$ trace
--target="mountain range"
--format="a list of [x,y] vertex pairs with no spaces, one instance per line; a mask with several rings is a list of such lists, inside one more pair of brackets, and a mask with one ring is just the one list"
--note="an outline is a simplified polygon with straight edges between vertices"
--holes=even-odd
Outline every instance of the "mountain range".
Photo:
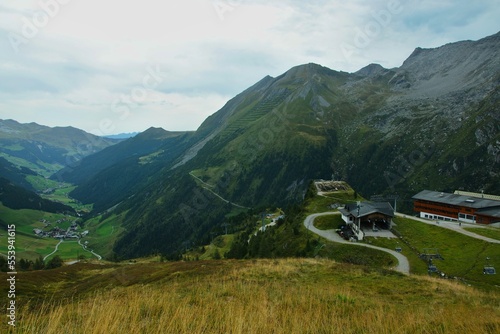
[[[0,157],[6,158],[9,162],[13,163],[17,166],[29,169],[33,172],[47,177],[53,174],[63,167],[77,164],[83,157],[90,155],[118,142],[118,140],[103,138],[90,134],[82,130],[71,127],[56,127],[52,128],[35,123],[23,124],[17,122],[13,120],[0,120]],[[5,160],[2,165],[6,166]]]
[[141,132],[133,132],[131,133],[123,133],[112,135],[103,136],[106,138],[115,139],[126,139],[131,138],[135,136]]
[[[7,207],[14,209],[28,209],[54,213],[58,212],[63,213],[75,213],[75,211],[72,207],[45,199],[34,193],[12,183],[8,180],[0,176],[0,202]],[[0,223],[2,220],[0,216]]]
[[[275,78],[267,76],[226,103],[224,107],[206,119],[196,132],[170,132],[157,128],[152,128],[132,138],[119,142],[101,138],[89,146],[78,147],[78,142],[89,142],[86,134],[75,135],[71,145],[40,144],[45,132],[35,132],[28,138],[16,137],[16,124],[11,121],[0,122],[0,139],[3,155],[23,159],[37,166],[37,173],[53,171],[43,165],[47,158],[39,158],[39,151],[54,152],[49,157],[56,165],[52,178],[79,185],[70,195],[85,203],[94,203],[95,214],[116,206],[114,213],[121,216],[122,233],[113,246],[116,258],[128,258],[156,253],[171,254],[179,251],[186,243],[200,244],[208,238],[210,232],[238,213],[251,209],[256,213],[268,207],[292,205],[301,201],[312,179],[336,179],[346,181],[366,198],[373,195],[399,197],[398,209],[411,211],[410,197],[422,189],[449,191],[459,189],[500,194],[500,93],[500,33],[476,41],[463,41],[429,49],[417,48],[399,68],[386,69],[377,64],[371,64],[354,73],[336,71],[317,64],[300,65]],[[64,163],[76,156],[79,163]],[[71,131],[66,128],[57,131]]]

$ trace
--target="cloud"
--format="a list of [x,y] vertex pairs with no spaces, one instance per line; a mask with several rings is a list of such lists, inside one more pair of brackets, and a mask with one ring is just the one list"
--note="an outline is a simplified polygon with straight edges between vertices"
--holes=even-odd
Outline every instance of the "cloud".
[[[192,0],[188,2],[112,0],[103,1],[45,0],[40,1],[20,0],[0,4],[0,118],[12,118],[25,122],[35,121],[47,125],[70,125],[94,132],[127,132],[143,130],[151,126],[161,126],[169,130],[195,130],[208,115],[215,112],[229,99],[267,75],[277,76],[299,64],[315,62],[334,69],[353,72],[370,63],[377,62],[386,67],[400,66],[416,46],[432,47],[463,39],[476,39],[498,32],[499,6],[492,0],[478,2],[456,1],[379,0],[367,1],[320,0],[313,2],[290,0],[271,3],[261,0]],[[155,82],[151,81],[151,68],[160,78]],[[54,4],[49,10],[41,4]],[[117,104],[125,98],[130,104]]]
[[422,1],[417,5],[411,4],[411,13],[408,12],[405,16],[405,25],[412,29],[420,29],[425,28],[435,33],[443,33],[455,28],[465,26],[478,19],[484,12],[488,10],[488,6],[484,6],[484,3],[460,1],[442,1],[438,2],[432,1]]

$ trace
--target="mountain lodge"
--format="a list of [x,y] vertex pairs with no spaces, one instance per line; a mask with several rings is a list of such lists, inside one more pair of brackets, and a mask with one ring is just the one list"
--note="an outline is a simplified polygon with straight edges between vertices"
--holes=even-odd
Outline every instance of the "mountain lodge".
[[500,222],[500,196],[489,195],[457,191],[453,194],[427,190],[424,190],[412,197],[414,200],[414,211],[419,212],[421,218],[449,221],[456,221],[472,223],[488,224]]
[[386,229],[390,229],[394,215],[394,210],[390,203],[386,202],[358,202],[356,203],[352,203],[346,204],[344,208],[338,208],[342,215],[342,219],[346,222],[347,225],[351,225],[351,228],[358,238],[358,240],[362,240],[364,236],[363,229],[364,228],[375,230],[379,228]]

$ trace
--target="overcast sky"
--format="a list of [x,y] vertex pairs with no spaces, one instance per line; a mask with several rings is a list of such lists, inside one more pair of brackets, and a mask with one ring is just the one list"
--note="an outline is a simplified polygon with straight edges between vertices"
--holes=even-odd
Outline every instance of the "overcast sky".
[[205,118],[218,110],[231,98],[267,75],[277,76],[297,65],[312,62],[337,70],[353,72],[371,63],[378,63],[387,68],[400,66],[416,47],[435,47],[451,42],[468,39],[476,40],[499,32],[500,5],[497,0],[408,0],[324,0],[312,1],[286,0],[273,2],[256,0],[36,0],[0,0],[0,119],[14,119],[22,123],[33,122],[50,126],[73,126],[100,135],[144,130],[152,126],[173,130],[196,130]]

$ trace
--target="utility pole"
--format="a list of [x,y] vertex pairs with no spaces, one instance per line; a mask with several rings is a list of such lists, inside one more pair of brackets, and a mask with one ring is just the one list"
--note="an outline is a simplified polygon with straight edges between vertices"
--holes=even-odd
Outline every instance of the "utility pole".
[[357,232],[359,235],[360,227],[360,216],[359,218],[360,212],[360,206],[361,202],[359,201],[357,201],[357,219],[358,221]]
[[221,225],[225,228],[225,234],[226,236],[228,232],[228,228],[227,228],[230,224],[226,222]]

